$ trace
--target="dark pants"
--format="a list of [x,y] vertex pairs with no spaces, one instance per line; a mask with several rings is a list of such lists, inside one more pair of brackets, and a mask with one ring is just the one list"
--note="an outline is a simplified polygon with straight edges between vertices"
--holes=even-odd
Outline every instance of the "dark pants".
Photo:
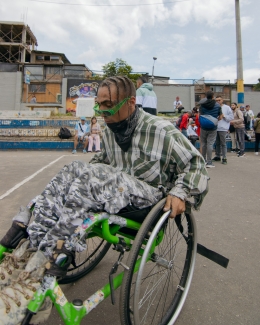
[[245,129],[243,128],[236,128],[236,137],[239,145],[240,153],[242,154],[244,153],[245,141]]
[[227,149],[226,140],[227,131],[217,131],[216,144],[216,156],[219,157],[222,155],[224,159],[225,158],[226,158]]
[[255,133],[255,152],[258,152],[259,148],[260,138],[260,133]]

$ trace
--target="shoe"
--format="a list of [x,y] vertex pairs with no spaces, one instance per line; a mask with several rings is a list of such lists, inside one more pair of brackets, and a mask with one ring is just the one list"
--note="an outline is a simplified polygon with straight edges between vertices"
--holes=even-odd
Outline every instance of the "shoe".
[[77,152],[75,148],[72,152],[72,154],[76,154]]
[[222,159],[222,164],[226,165],[227,163],[227,159],[225,158]]
[[24,318],[28,304],[33,297],[34,293],[40,286],[44,275],[45,267],[47,260],[45,256],[42,251],[38,251],[32,255],[27,264],[24,270],[20,274],[17,280],[13,280],[10,285],[6,286],[0,293],[0,304],[1,324],[20,324]]
[[29,242],[30,244],[29,240],[24,239],[20,241],[20,242],[16,249],[11,253],[5,253],[5,257],[0,265],[0,286],[1,290],[6,286],[10,284],[12,280],[17,279],[22,270],[24,270],[29,259],[32,253],[33,252],[28,250]]
[[83,153],[85,154],[87,152],[84,148]]
[[240,157],[244,157],[245,155],[245,153],[241,153],[237,156]]
[[101,150],[97,150],[94,152],[101,152]]
[[214,161],[221,161],[221,158],[217,156],[216,156],[211,160]]
[[92,153],[92,151],[88,151],[88,153]]
[[257,152],[255,152],[255,155],[259,155],[259,153]]
[[69,251],[65,246],[65,242],[62,240],[57,240],[57,245],[50,260],[46,265],[46,274],[51,274],[49,275],[55,276],[59,278],[63,278],[67,273],[68,268],[74,260],[75,258],[75,252],[73,251]]
[[46,297],[42,305],[36,315],[33,315],[32,319],[30,321],[30,325],[38,325],[46,322],[48,319],[50,315],[52,310],[53,304],[50,298],[48,297]]
[[206,168],[214,168],[216,166],[211,163],[206,163]]
[[232,153],[236,153],[237,151],[237,149],[231,149],[230,153],[231,152]]
[[28,237],[27,229],[27,225],[24,225],[23,223],[15,221],[13,221],[11,228],[10,228],[2,239],[1,238],[0,244],[5,247],[10,249],[14,249],[17,247],[21,240]]

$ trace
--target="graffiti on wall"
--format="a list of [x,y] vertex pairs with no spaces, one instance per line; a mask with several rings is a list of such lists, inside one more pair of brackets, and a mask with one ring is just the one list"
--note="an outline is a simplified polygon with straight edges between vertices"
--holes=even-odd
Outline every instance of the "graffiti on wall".
[[97,91],[99,85],[99,81],[88,80],[76,79],[68,79],[67,84],[67,89],[66,108],[66,112],[70,112],[74,113],[76,112],[77,100],[79,98],[96,97]]

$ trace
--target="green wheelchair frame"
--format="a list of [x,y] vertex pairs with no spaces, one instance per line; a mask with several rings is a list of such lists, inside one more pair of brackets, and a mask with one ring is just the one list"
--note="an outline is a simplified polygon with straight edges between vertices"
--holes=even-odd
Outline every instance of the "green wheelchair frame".
[[[160,325],[173,324],[176,320],[184,303],[190,286],[194,269],[197,246],[197,234],[195,221],[192,213],[184,213],[173,219],[168,219],[170,211],[162,213],[165,202],[163,198],[149,213],[142,224],[126,218],[106,213],[89,213],[82,225],[78,227],[75,236],[75,244],[79,239],[86,238],[87,250],[76,254],[76,266],[71,266],[65,278],[58,281],[55,276],[45,275],[41,285],[30,301],[22,325],[30,324],[31,317],[38,312],[46,297],[50,297],[65,325],[80,325],[82,318],[106,298],[110,296],[114,304],[114,290],[121,286],[119,307],[121,324],[126,325],[153,324]],[[109,283],[104,286],[84,301],[76,299],[69,303],[59,284],[73,282],[89,273],[102,259],[112,243],[115,250],[119,252],[119,257],[112,269],[109,276]],[[0,259],[8,249],[0,245]],[[124,253],[129,251],[126,263],[122,261]],[[123,271],[115,275],[119,266],[123,267]]]

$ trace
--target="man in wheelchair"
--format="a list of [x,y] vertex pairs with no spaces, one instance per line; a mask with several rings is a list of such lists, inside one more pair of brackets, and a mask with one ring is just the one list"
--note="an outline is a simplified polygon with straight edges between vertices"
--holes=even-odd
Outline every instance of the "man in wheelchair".
[[[119,76],[106,78],[100,84],[94,109],[95,113],[103,117],[106,124],[102,140],[102,151],[94,156],[89,163],[75,161],[65,167],[51,180],[42,193],[38,196],[26,207],[21,207],[20,212],[15,216],[11,227],[1,241],[1,245],[9,249],[14,249],[12,253],[7,253],[0,266],[0,313],[3,324],[19,324],[23,318],[27,304],[35,291],[40,285],[43,274],[49,274],[61,277],[65,276],[69,265],[73,262],[75,249],[71,249],[70,237],[87,216],[87,211],[105,211],[111,214],[120,214],[120,212],[141,210],[155,205],[163,196],[163,192],[168,194],[163,211],[171,210],[171,219],[185,211],[185,202],[188,197],[193,196],[195,210],[199,207],[207,191],[208,176],[203,158],[190,142],[168,121],[149,114],[135,106],[135,100],[136,90],[131,80],[126,77]],[[77,244],[76,250],[81,251],[85,249],[85,243]],[[34,219],[29,226],[32,210]],[[58,260],[60,256],[64,256],[63,263]]]

